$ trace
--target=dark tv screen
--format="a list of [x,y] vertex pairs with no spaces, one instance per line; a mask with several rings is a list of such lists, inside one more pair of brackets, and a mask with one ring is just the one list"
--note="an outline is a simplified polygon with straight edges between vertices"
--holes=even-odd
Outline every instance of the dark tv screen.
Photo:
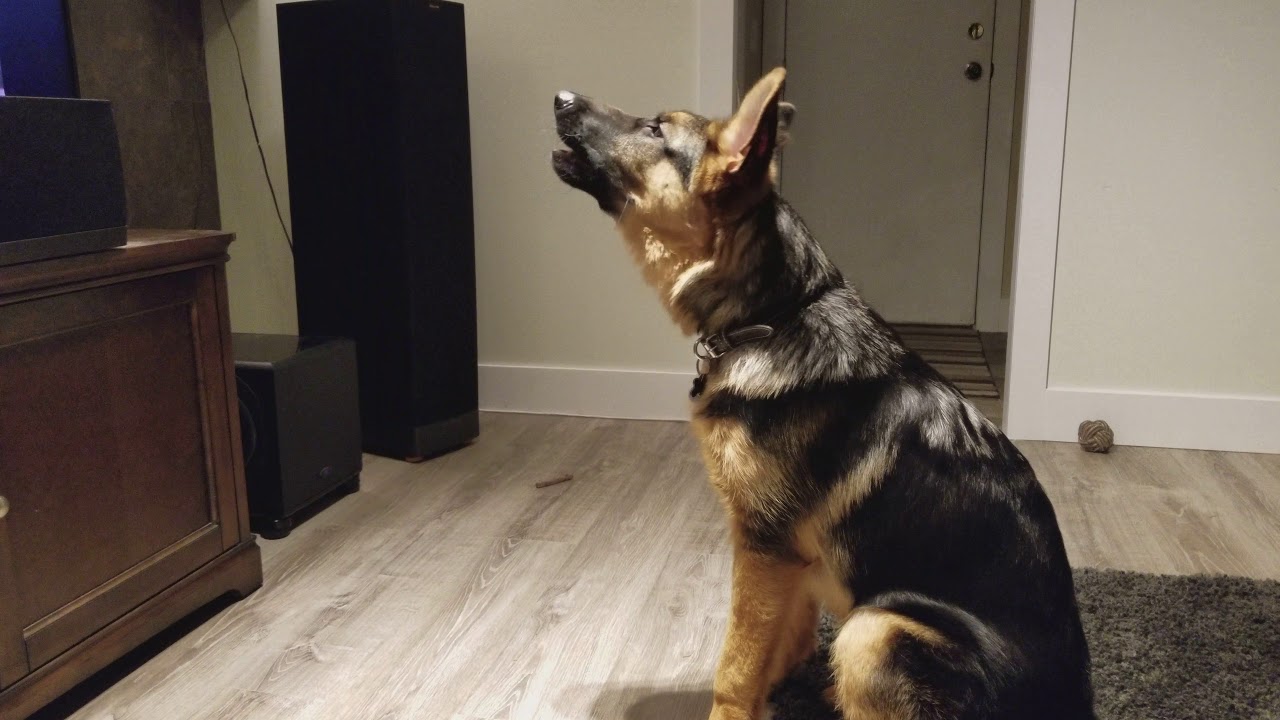
[[0,0],[0,95],[43,97],[78,97],[78,92],[64,0]]

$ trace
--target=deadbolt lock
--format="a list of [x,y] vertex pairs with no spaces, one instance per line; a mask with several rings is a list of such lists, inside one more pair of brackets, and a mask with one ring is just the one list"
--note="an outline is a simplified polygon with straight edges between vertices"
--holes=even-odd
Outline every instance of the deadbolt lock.
[[8,500],[4,496],[0,496],[0,519],[2,519],[8,514],[10,507]]
[[976,41],[982,38],[985,33],[985,28],[982,23],[976,22],[970,25],[968,29],[968,35],[972,40]]

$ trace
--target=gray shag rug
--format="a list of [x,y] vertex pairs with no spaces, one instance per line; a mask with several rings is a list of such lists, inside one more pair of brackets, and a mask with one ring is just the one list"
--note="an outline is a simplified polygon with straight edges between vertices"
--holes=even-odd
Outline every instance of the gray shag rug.
[[[1280,582],[1221,576],[1170,576],[1082,569],[1075,572],[1078,599],[1092,657],[1096,704],[1099,720],[1280,720]],[[820,697],[829,675],[824,649],[833,632],[829,622],[821,628],[823,650],[777,689],[771,699],[775,706],[774,720],[838,720],[838,715]]]

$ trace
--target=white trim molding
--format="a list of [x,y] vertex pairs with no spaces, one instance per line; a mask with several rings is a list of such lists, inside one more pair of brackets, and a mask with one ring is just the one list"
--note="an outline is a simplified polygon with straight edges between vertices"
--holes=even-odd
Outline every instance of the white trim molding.
[[1080,420],[1101,418],[1112,425],[1118,444],[1234,451],[1280,453],[1280,398],[1181,394],[1052,386],[1049,381],[1050,344],[1076,0],[1033,0],[1030,18],[1019,196],[1017,212],[1010,340],[1004,414],[1006,432],[1015,439],[1074,441]]
[[483,364],[479,368],[479,391],[480,409],[487,411],[649,420],[690,420],[689,395],[693,373],[514,365]]
[[697,112],[708,117],[727,117],[734,111],[735,8],[735,0],[700,0],[697,4],[697,97],[698,105]]
[[1009,327],[1009,298],[1002,295],[1006,243],[1009,230],[1008,214],[1012,191],[1010,184],[1013,156],[1016,104],[1016,84],[1019,67],[1019,49],[1023,19],[1021,0],[996,0],[993,28],[993,49],[989,100],[981,216],[980,245],[974,328],[983,332],[1007,332]]

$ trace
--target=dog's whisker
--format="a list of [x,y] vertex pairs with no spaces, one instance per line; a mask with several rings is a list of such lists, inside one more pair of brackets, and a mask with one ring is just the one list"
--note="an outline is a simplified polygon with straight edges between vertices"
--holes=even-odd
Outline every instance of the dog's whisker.
[[633,195],[628,194],[622,210],[619,214],[619,222],[625,215],[626,211],[629,207],[634,199]]

